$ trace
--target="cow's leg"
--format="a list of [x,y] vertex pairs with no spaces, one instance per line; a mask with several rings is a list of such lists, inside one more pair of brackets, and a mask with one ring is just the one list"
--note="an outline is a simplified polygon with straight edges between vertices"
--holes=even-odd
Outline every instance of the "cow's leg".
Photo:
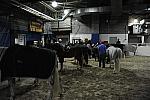
[[88,62],[88,55],[85,54],[84,57],[84,62],[87,66]]
[[110,64],[109,66],[111,69],[112,64],[111,66],[112,60],[110,60]]
[[22,78],[18,77],[18,81],[21,81],[21,79]]
[[126,52],[124,52],[122,53],[124,60],[126,57]]
[[84,56],[82,54],[81,59],[80,65],[82,69],[84,62]]
[[47,100],[52,100],[52,84],[54,83],[53,80],[53,76],[50,76],[50,78],[48,78],[48,87],[49,85],[48,89],[48,93]]
[[117,64],[117,72],[120,72],[120,59],[118,58],[116,62]]
[[14,93],[15,82],[13,81],[16,81],[12,78],[9,78],[8,81],[10,89],[10,100],[15,100],[15,91]]
[[78,59],[77,62],[77,69],[79,69],[80,63],[79,65],[80,61]]
[[39,79],[37,78],[35,78],[34,83],[35,86],[37,86],[39,82]]
[[106,56],[107,60],[106,58],[106,63],[109,64],[110,63],[110,59],[109,55]]
[[64,70],[63,69],[63,62],[60,63],[61,68],[60,71]]
[[115,62],[113,73],[116,73],[116,69],[117,65],[116,60],[115,60],[114,64]]
[[1,69],[0,71],[0,86],[1,84]]
[[119,58],[117,58],[116,60],[115,58],[115,62],[114,71],[112,72],[116,73],[120,71],[119,60]]
[[64,59],[63,57],[59,57],[60,69],[60,73],[63,69],[63,65]]
[[60,83],[60,79],[59,75],[58,70],[57,68],[54,68],[53,72],[49,79],[48,80],[49,86],[49,90],[48,94],[49,92],[47,99],[48,100],[53,100],[60,95],[61,95],[62,87]]

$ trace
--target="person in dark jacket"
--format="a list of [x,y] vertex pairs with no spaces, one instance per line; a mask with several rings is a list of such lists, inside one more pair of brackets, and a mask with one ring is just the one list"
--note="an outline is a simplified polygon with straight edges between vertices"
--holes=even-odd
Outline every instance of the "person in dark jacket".
[[102,68],[105,68],[105,64],[106,52],[106,44],[105,46],[104,42],[100,42],[102,43],[98,45],[99,59],[99,66],[100,68],[101,66],[101,62],[103,66],[102,67]]
[[121,44],[120,40],[118,39],[116,43],[117,44]]

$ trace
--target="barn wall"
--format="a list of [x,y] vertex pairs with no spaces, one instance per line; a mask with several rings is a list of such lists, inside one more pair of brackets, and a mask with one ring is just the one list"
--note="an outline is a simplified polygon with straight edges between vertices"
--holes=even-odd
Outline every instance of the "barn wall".
[[143,56],[150,56],[150,46],[138,46],[136,51],[136,55]]
[[[126,34],[100,34],[100,40],[103,41],[108,41],[108,43],[110,43],[109,38],[112,37],[117,37],[117,40],[119,38],[121,43],[123,44],[127,44],[128,42],[128,34],[124,35]],[[114,41],[115,43],[117,42],[115,41]]]
[[70,34],[70,41],[72,44],[72,39],[82,39],[83,41],[87,38],[89,40],[91,40],[91,34]]
[[127,33],[127,28],[126,28],[128,24],[128,17],[124,16],[116,18],[111,18],[108,16],[92,15],[88,15],[86,16],[82,16],[75,19],[74,17],[73,22],[72,32],[73,34],[77,33],[81,34],[92,33],[98,33],[103,34],[107,33],[116,34],[125,34],[126,31]]
[[[109,37],[113,37],[116,36],[120,39],[122,43],[128,43],[127,26],[128,24],[128,18],[125,16],[120,17],[116,18],[110,18],[110,16],[99,15],[91,14],[92,15],[81,16],[75,19],[74,17],[73,21],[72,34],[88,34],[99,33],[100,35],[100,39],[103,40],[109,41]],[[126,33],[126,38],[127,40],[125,40],[125,35]]]
[[102,33],[106,34],[104,33],[117,34],[125,34],[126,31],[127,33],[127,28],[126,28],[128,24],[128,18],[124,16],[116,18],[113,18],[102,16],[100,18],[100,34],[104,34]]

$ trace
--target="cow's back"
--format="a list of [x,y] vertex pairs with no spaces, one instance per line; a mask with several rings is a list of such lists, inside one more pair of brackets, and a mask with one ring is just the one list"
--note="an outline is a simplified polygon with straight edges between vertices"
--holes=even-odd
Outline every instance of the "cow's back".
[[108,47],[107,51],[106,51],[110,58],[110,60],[116,60],[114,59],[118,58],[120,59],[122,56],[122,50],[120,48],[112,46]]
[[110,56],[108,57],[112,60],[114,60],[115,56],[116,48],[113,46],[111,46],[107,48],[106,53]]
[[13,46],[8,48],[3,56],[3,57],[0,63],[1,68],[2,72],[2,78],[4,79],[8,77],[35,77],[45,79],[49,77],[52,72],[53,68],[54,68],[56,59],[56,55],[55,52],[52,51],[47,49],[43,49],[32,47],[22,46],[16,45],[18,46]]

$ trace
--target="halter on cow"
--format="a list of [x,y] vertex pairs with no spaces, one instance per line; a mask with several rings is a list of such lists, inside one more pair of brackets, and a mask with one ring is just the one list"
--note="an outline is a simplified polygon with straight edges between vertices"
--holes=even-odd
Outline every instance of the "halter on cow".
[[111,64],[113,61],[114,59],[114,65],[115,63],[114,69],[114,73],[116,73],[120,71],[120,60],[122,57],[122,50],[119,48],[112,46],[111,46],[107,48],[106,52],[110,59],[110,66],[111,68]]

